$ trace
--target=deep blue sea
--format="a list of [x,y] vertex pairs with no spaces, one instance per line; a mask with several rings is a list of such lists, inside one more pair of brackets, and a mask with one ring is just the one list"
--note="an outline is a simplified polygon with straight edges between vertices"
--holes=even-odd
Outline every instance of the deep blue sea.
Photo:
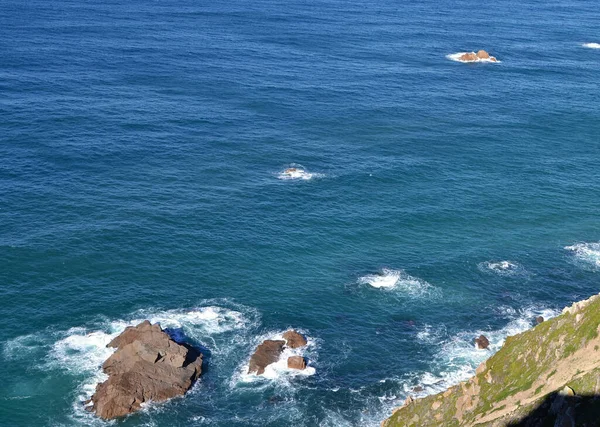
[[[0,0],[0,426],[376,426],[409,395],[432,394],[468,377],[492,352],[475,350],[472,339],[484,332],[496,351],[507,336],[530,328],[536,315],[554,316],[567,304],[600,292],[600,44],[598,3],[583,0],[519,1],[432,0],[351,2],[347,0],[229,1],[173,0]],[[205,350],[205,373],[189,394],[109,424],[92,417],[82,406],[102,377],[100,365],[111,354],[104,345],[125,327],[146,318]],[[247,361],[260,340],[277,336],[291,326],[307,334],[309,369],[298,374],[277,363],[264,378],[245,375]],[[468,64],[450,60],[449,54],[486,49],[501,62]]]

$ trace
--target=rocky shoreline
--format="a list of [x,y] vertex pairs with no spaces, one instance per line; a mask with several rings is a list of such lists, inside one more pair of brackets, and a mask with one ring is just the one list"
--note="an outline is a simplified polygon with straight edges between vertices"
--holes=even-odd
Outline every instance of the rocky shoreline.
[[[531,320],[535,325],[532,329],[507,338],[502,348],[478,367],[473,377],[438,394],[416,399],[409,395],[404,405],[396,410],[390,418],[382,422],[382,427],[413,426],[497,426],[516,425],[524,419],[528,419],[529,425],[536,426],[552,421],[553,425],[587,425],[581,421],[592,414],[600,403],[590,406],[583,396],[600,394],[600,294],[564,309],[562,314],[548,321],[539,316]],[[97,385],[95,392],[85,404],[87,410],[106,420],[126,416],[139,410],[148,402],[161,402],[185,394],[199,378],[202,371],[203,355],[199,350],[188,344],[174,341],[161,327],[146,320],[136,326],[129,326],[106,346],[116,350],[103,364],[102,369],[109,379]],[[247,374],[264,375],[271,364],[279,363],[279,370],[284,362],[289,370],[303,370],[307,368],[307,360],[302,351],[308,344],[307,338],[298,331],[291,329],[272,339],[266,339],[258,345],[248,361]],[[483,334],[474,338],[474,347],[486,351],[490,343]]]
[[597,425],[600,415],[600,332],[600,294],[564,309],[561,315],[549,320],[537,318],[535,327],[520,334],[508,337],[500,350],[477,368],[476,373],[471,379],[449,388],[444,392],[418,399],[409,396],[403,406],[395,410],[391,417],[382,422],[382,427],[471,426],[588,426]]

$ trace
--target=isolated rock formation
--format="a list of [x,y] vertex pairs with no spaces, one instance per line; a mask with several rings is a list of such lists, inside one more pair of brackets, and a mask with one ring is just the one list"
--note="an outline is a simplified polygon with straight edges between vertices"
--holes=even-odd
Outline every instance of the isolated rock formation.
[[301,334],[294,330],[287,330],[283,335],[283,337],[286,341],[286,346],[293,349],[301,347],[307,345],[307,341],[305,337]]
[[478,367],[474,376],[468,380],[450,388],[442,393],[421,398],[396,410],[391,417],[382,423],[382,427],[476,426],[481,427],[529,426],[597,426],[600,419],[600,327],[600,294],[564,309],[562,315],[544,322],[523,333],[507,338],[502,348],[494,355]]
[[481,60],[488,60],[492,62],[497,62],[497,59],[494,57],[489,55],[489,53],[484,50],[480,50],[476,53],[472,52],[465,53],[459,57],[460,62],[461,61],[468,62],[475,62]]
[[540,323],[544,322],[544,317],[540,316],[537,316],[536,319],[536,324],[540,324]]
[[255,352],[250,358],[248,374],[255,373],[259,375],[263,374],[267,366],[278,361],[280,356],[284,349],[285,341],[281,340],[266,340],[258,346]]
[[302,370],[306,368],[306,361],[304,357],[300,356],[292,356],[288,358],[287,363],[288,368],[293,369]]
[[479,337],[474,340],[476,348],[481,349],[487,349],[489,346],[489,340],[484,335],[480,335]]
[[150,401],[159,402],[184,394],[201,374],[202,354],[189,345],[176,343],[161,329],[160,325],[145,321],[134,327],[129,327],[106,346],[118,349],[103,363],[103,370],[110,377],[106,381],[98,385],[87,409],[105,419],[110,419],[127,415],[140,409],[142,403]]

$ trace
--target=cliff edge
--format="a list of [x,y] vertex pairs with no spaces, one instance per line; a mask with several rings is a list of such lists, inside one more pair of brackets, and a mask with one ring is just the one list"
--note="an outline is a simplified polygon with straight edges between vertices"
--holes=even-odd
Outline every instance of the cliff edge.
[[429,426],[599,426],[600,420],[600,294],[564,309],[561,315],[544,322],[525,332],[507,338],[503,346],[498,352],[477,368],[475,376],[438,394],[415,400],[409,397],[403,406],[395,410],[392,416],[382,423],[382,427]]

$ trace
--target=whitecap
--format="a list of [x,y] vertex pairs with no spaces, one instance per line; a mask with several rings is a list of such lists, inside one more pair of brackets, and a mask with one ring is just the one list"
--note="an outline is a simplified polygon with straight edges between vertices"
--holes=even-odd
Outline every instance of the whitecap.
[[586,268],[596,269],[600,268],[600,242],[587,243],[583,242],[569,246],[566,246],[564,249],[569,251],[573,253],[576,264]]
[[501,63],[501,61],[499,60],[493,61],[489,58],[477,58],[477,60],[473,61],[465,61],[460,59],[461,56],[467,53],[476,53],[474,52],[459,52],[455,53],[446,55],[446,58],[451,60],[454,61],[464,63]]
[[324,177],[324,174],[309,172],[306,168],[299,164],[292,163],[287,167],[281,171],[277,175],[278,179],[285,180],[310,180],[314,178],[320,178]]
[[590,42],[592,43],[585,43],[581,45],[584,47],[594,49],[600,49],[600,43]]
[[478,270],[485,272],[491,272],[501,276],[509,276],[522,275],[526,273],[526,271],[523,266],[516,262],[505,260],[501,261],[486,261],[478,264]]
[[375,288],[395,289],[401,291],[406,294],[415,297],[420,297],[429,295],[437,289],[424,280],[410,275],[403,270],[396,270],[384,268],[379,274],[368,275],[358,278],[358,284],[365,284]]

